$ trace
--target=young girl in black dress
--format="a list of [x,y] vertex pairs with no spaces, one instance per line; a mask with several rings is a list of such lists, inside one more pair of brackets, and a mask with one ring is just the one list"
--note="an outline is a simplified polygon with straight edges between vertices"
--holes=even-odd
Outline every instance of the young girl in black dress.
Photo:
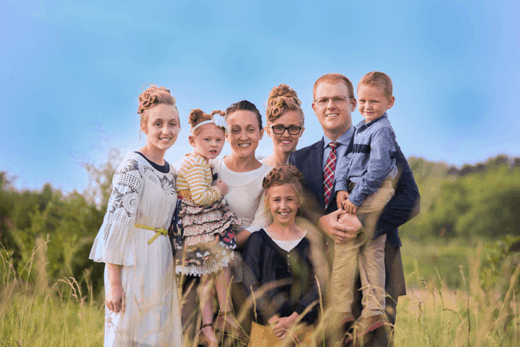
[[[316,279],[310,257],[310,244],[306,237],[306,231],[295,225],[295,218],[302,203],[303,192],[301,184],[303,177],[294,166],[285,164],[271,170],[268,176],[264,178],[263,185],[266,195],[266,204],[273,218],[273,223],[266,228],[252,234],[248,239],[243,252],[243,260],[245,264],[243,282],[247,293],[254,295],[256,311],[255,316],[258,323],[264,325],[270,325],[274,334],[280,339],[284,338],[291,327],[297,323],[313,324],[317,317],[317,302],[319,297]],[[272,287],[265,292],[257,290],[268,284]]]

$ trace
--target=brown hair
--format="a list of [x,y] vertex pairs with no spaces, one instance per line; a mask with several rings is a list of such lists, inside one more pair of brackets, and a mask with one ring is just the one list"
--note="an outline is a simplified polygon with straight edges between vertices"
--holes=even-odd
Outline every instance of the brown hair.
[[286,112],[290,110],[295,110],[300,114],[302,127],[304,123],[304,116],[303,111],[301,107],[301,102],[298,98],[296,92],[291,88],[285,84],[280,84],[279,86],[273,87],[269,94],[269,97],[267,101],[266,114],[267,122],[273,122],[280,117]]
[[226,120],[229,115],[237,111],[241,110],[250,111],[254,113],[257,117],[257,118],[259,125],[259,129],[262,129],[262,119],[261,115],[259,111],[254,104],[246,100],[243,100],[238,102],[234,103],[227,108],[225,113],[226,115]]
[[314,83],[313,90],[313,99],[315,99],[315,96],[316,90],[319,84],[323,82],[332,84],[336,84],[340,82],[346,83],[348,96],[350,98],[355,98],[354,94],[354,90],[352,82],[345,76],[341,74],[337,73],[330,73],[322,76]]
[[393,95],[393,87],[392,82],[389,76],[384,73],[380,72],[369,72],[362,77],[358,84],[357,89],[362,85],[369,86],[373,86],[382,88],[385,96],[390,97]]
[[262,185],[265,191],[267,199],[269,198],[267,192],[269,188],[286,184],[291,184],[293,187],[300,203],[303,203],[303,198],[304,194],[302,185],[304,177],[298,170],[294,165],[288,164],[283,164],[274,168],[273,168],[263,180]]
[[[137,113],[141,115],[140,119],[141,127],[146,126],[148,118],[148,110],[160,104],[164,104],[172,106],[177,110],[176,103],[176,99],[171,95],[169,90],[164,87],[158,87],[154,84],[148,84],[144,86],[150,85],[150,87],[143,91],[139,96],[139,104]],[[180,128],[180,122],[179,125]]]

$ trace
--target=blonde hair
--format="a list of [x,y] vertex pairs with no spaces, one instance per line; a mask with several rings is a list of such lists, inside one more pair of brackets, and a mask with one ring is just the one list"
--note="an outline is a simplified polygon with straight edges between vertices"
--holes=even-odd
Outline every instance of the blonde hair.
[[273,87],[269,94],[268,101],[267,99],[266,114],[267,122],[271,123],[280,117],[286,112],[290,110],[295,110],[300,114],[301,120],[301,125],[304,126],[304,116],[303,111],[301,107],[301,102],[298,98],[296,92],[286,84],[280,84],[279,86]]
[[358,84],[357,91],[361,85],[369,86],[373,86],[382,88],[384,93],[386,97],[391,97],[393,94],[393,87],[392,82],[389,76],[384,73],[380,72],[369,72],[362,77]]

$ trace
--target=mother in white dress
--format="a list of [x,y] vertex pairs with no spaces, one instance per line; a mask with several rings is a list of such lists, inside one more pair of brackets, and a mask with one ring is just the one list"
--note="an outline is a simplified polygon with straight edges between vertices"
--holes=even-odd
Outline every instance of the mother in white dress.
[[175,169],[164,160],[164,154],[176,141],[180,128],[179,117],[174,98],[166,88],[151,86],[140,95],[138,112],[141,116],[141,130],[148,136],[145,146],[138,151],[127,154],[117,169],[112,182],[113,188],[103,223],[94,242],[90,256],[93,261],[105,263],[105,294],[106,298],[105,323],[105,346],[167,346],[182,347],[182,333],[172,251],[167,231],[170,225],[176,204],[177,194],[175,187]]

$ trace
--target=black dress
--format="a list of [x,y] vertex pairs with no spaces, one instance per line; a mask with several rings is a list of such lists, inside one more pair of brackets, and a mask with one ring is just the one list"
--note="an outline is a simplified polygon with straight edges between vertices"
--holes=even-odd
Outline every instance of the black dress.
[[[310,257],[310,243],[305,237],[289,252],[282,249],[267,235],[266,231],[263,229],[249,236],[243,251],[243,284],[248,295],[255,291],[256,310],[259,324],[266,325],[268,320],[275,314],[281,317],[288,317],[295,311],[300,315],[310,304],[312,307],[301,320],[307,324],[313,324],[317,317],[319,293],[313,266]],[[256,292],[267,284],[274,286],[261,295]]]

